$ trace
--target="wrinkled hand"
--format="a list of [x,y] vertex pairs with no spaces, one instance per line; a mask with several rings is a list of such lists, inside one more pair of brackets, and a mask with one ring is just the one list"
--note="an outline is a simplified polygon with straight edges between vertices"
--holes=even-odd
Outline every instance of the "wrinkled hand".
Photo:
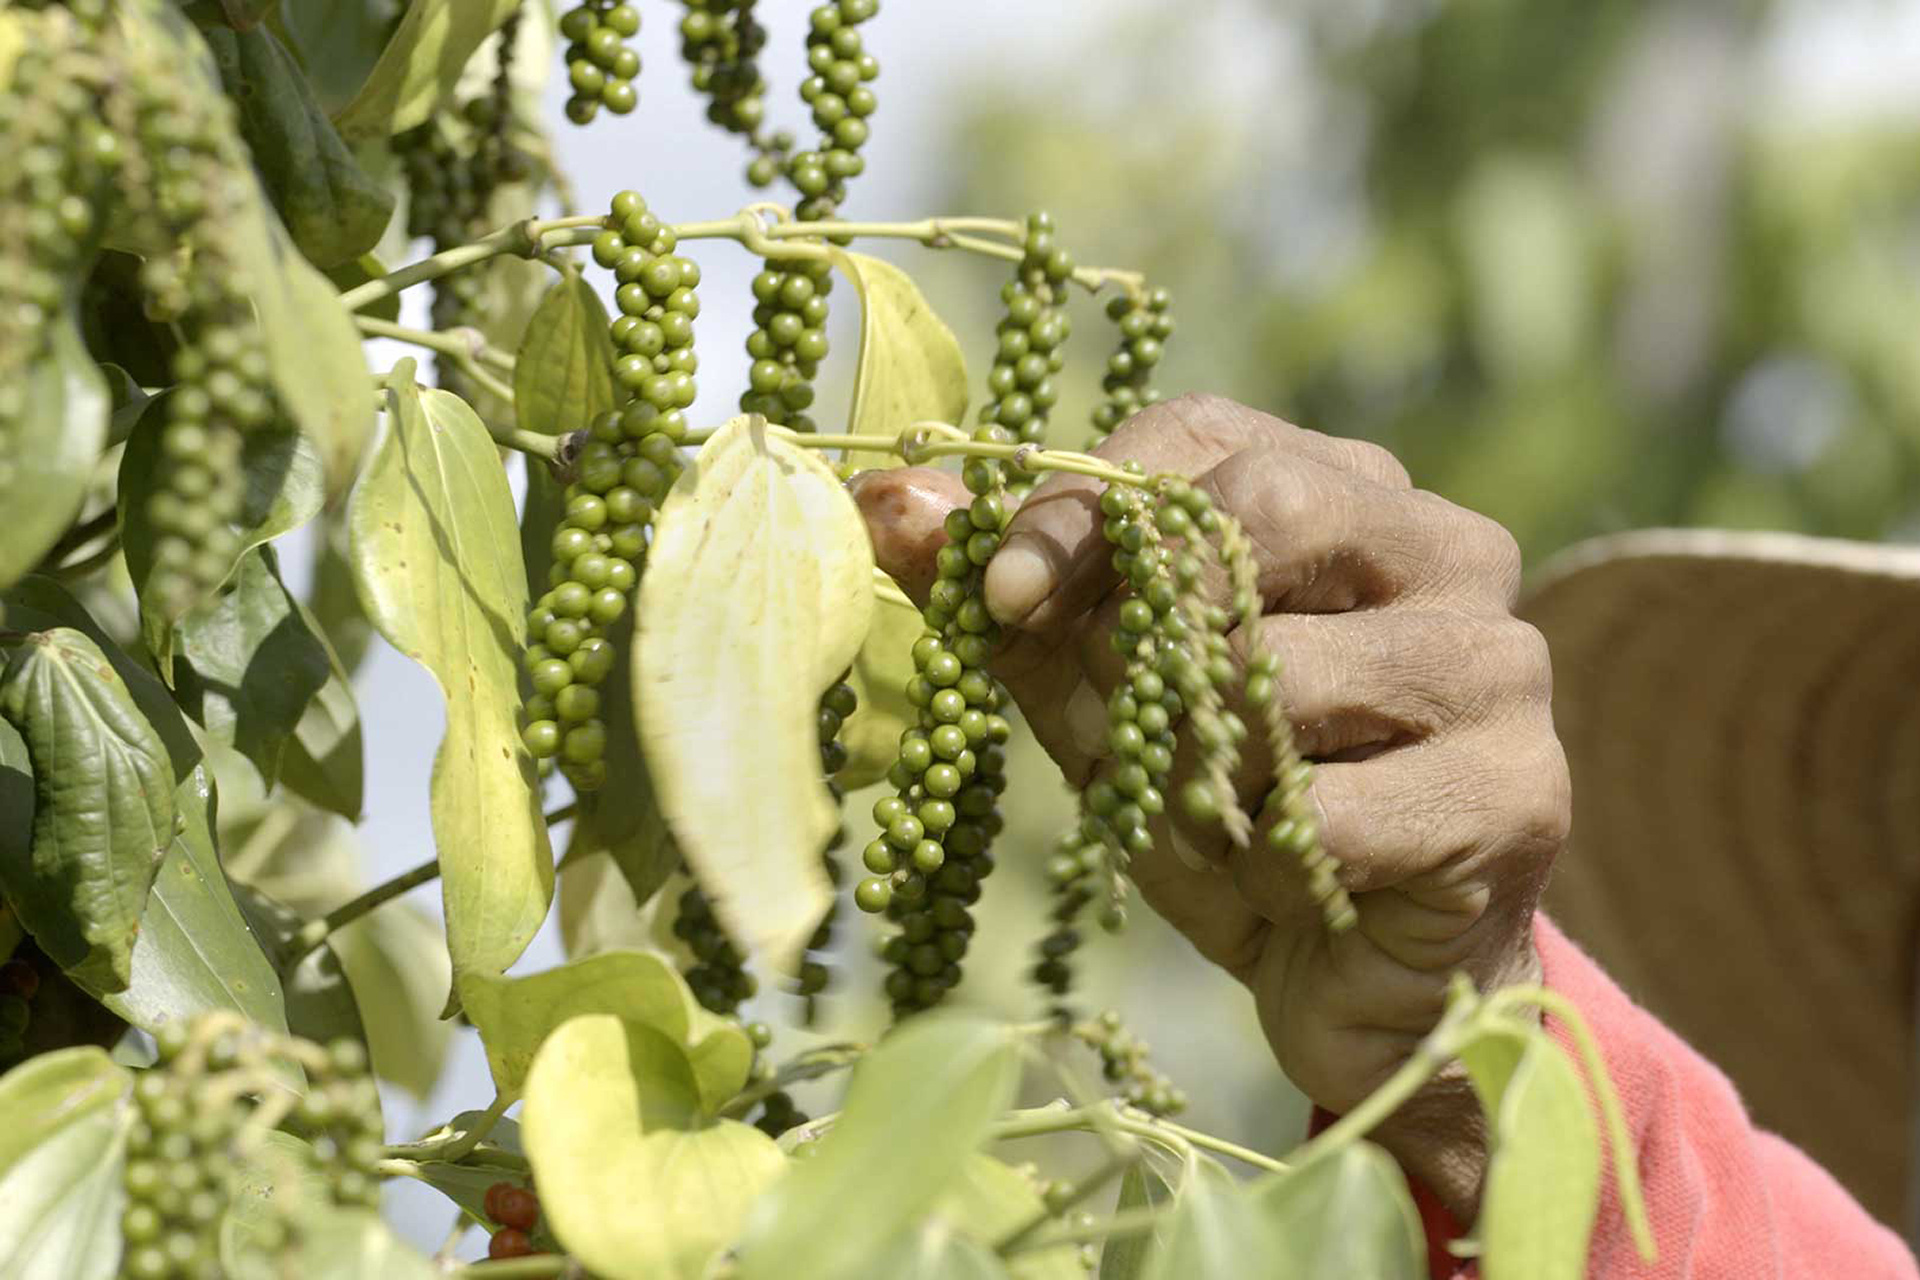
[[[1318,762],[1309,795],[1359,915],[1356,929],[1329,935],[1296,864],[1269,853],[1260,838],[1235,848],[1220,828],[1188,822],[1173,804],[1154,827],[1155,850],[1132,867],[1140,892],[1204,954],[1251,989],[1262,1025],[1283,1070],[1319,1106],[1346,1111],[1396,1068],[1440,1016],[1449,975],[1464,970],[1482,990],[1537,976],[1529,924],[1552,859],[1565,838],[1571,811],[1566,766],[1550,720],[1550,673],[1543,639],[1510,613],[1520,579],[1517,547],[1499,525],[1411,486],[1405,470],[1382,448],[1310,432],[1219,397],[1181,397],[1141,413],[1096,450],[1105,459],[1188,476],[1242,523],[1256,549],[1264,619],[1230,635],[1237,657],[1270,650],[1282,660],[1281,686],[1303,755]],[[1105,701],[1124,669],[1108,642],[1122,596],[1101,531],[1097,480],[1054,474],[1023,504],[986,576],[987,607],[1008,635],[992,666],[1069,780],[1083,786],[1104,766]],[[951,473],[907,468],[862,475],[853,486],[883,567],[921,600],[932,579],[945,511],[969,498]],[[1456,1212],[1472,1213],[1484,1164],[1484,1136],[1470,1092],[1457,1074],[1441,1079],[1377,1135]],[[1237,784],[1246,811],[1258,813],[1272,769],[1252,734]],[[1183,741],[1167,794],[1176,795],[1192,757]]]

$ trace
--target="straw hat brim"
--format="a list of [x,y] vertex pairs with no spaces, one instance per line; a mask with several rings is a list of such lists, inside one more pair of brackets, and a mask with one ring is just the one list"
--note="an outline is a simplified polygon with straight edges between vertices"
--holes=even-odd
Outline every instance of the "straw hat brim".
[[1555,675],[1554,715],[1574,780],[1574,833],[1547,892],[1547,910],[1634,997],[1732,1077],[1756,1120],[1812,1154],[1880,1219],[1907,1233],[1914,1131],[1916,910],[1920,908],[1920,551],[1783,535],[1652,530],[1584,543],[1550,563],[1520,610],[1548,639]]

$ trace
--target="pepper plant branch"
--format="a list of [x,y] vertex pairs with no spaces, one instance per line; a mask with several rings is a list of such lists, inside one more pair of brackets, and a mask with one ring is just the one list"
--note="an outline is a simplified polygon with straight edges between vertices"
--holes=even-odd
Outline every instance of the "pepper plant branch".
[[512,390],[481,367],[483,360],[510,373],[513,365],[512,358],[488,346],[478,330],[466,327],[450,331],[423,330],[399,325],[375,317],[360,315],[354,318],[363,335],[401,341],[433,351],[452,360],[468,376],[494,396],[510,402],[513,396]]
[[385,1157],[395,1160],[417,1162],[458,1163],[476,1150],[517,1098],[517,1093],[501,1092],[469,1127],[445,1132],[414,1143],[391,1145],[384,1148]]
[[1178,1207],[1173,1201],[1159,1205],[1143,1206],[1118,1212],[1103,1219],[1081,1225],[1063,1225],[1060,1229],[1047,1232],[1005,1249],[1004,1256],[1041,1251],[1065,1245],[1103,1241],[1145,1234],[1165,1222]]
[[470,243],[449,248],[341,293],[338,300],[349,311],[356,311],[421,283],[425,283],[503,254],[535,259],[554,247],[589,243],[606,225],[602,216],[582,216],[546,220],[531,218],[509,224]]

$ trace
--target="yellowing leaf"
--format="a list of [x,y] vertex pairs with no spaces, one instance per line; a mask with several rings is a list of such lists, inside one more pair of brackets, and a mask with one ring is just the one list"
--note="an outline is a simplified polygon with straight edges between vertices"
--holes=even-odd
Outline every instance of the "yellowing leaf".
[[[1486,1280],[1577,1280],[1586,1274],[1588,1246],[1597,1209],[1600,1171],[1599,1132],[1578,1074],[1568,1057],[1542,1030],[1530,1028],[1468,1046],[1462,1055],[1491,1123],[1490,1157],[1476,1230],[1482,1246],[1481,1268]],[[1477,1049],[1492,1048],[1491,1064]],[[1523,1046],[1516,1060],[1510,1051],[1517,1042]]]
[[571,1019],[546,1039],[527,1077],[520,1132],[542,1196],[543,1215],[552,1232],[583,1265],[609,1280],[700,1280],[718,1253],[732,1242],[754,1201],[787,1163],[774,1142],[750,1126],[729,1119],[691,1128],[692,1081],[689,1067],[673,1042],[656,1030],[603,1014]]
[[910,648],[926,628],[921,613],[890,579],[875,569],[876,605],[871,627],[855,659],[849,681],[858,699],[855,712],[843,722],[839,740],[848,752],[848,762],[835,777],[849,791],[880,781],[898,757],[901,732],[917,722],[917,709],[907,700],[904,690],[915,669]]
[[552,1030],[576,1016],[607,1013],[660,1032],[676,1043],[687,1056],[702,1110],[714,1112],[746,1084],[753,1054],[751,1042],[738,1024],[712,1015],[698,1005],[678,973],[662,957],[644,952],[612,951],[521,978],[474,976],[462,988],[465,1011],[482,1035],[498,1092],[518,1091],[541,1043]]
[[552,857],[532,760],[520,743],[518,667],[527,601],[513,500],[492,439],[472,411],[453,395],[414,387],[404,364],[389,394],[388,429],[350,500],[351,558],[362,602],[371,621],[395,647],[433,672],[447,702],[447,731],[435,759],[431,788],[431,817],[439,859],[456,989],[463,975],[501,972],[524,950],[546,915],[553,886]]
[[611,371],[616,357],[610,336],[608,316],[596,293],[570,265],[551,287],[530,319],[516,357],[513,379],[514,409],[521,429],[555,435],[588,429],[594,418],[616,406],[616,392]]
[[831,899],[820,856],[839,819],[820,774],[816,699],[849,666],[868,630],[873,606],[872,555],[862,518],[830,467],[815,454],[791,444],[756,415],[720,427],[674,486],[662,506],[640,593],[633,667],[636,713],[642,748],[671,831],[730,935],[783,971],[791,967]]
[[[964,358],[958,341],[905,272],[883,260],[856,253],[835,251],[832,260],[852,279],[861,296],[863,308],[860,349],[848,431],[855,433],[897,436],[918,421],[931,420],[957,424],[964,420],[968,399],[968,384]],[[896,454],[852,451],[846,460],[859,470],[900,464]]]

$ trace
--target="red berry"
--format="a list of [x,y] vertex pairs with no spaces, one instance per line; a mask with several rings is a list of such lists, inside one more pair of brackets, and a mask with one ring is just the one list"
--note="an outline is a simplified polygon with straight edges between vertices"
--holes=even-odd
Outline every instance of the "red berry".
[[510,1187],[496,1198],[495,1220],[505,1226],[531,1232],[539,1218],[540,1208],[538,1197],[530,1190],[517,1187]]
[[0,965],[0,993],[10,994],[31,1001],[37,992],[40,982],[40,977],[36,969],[26,961],[15,959]]
[[491,1236],[488,1252],[489,1258],[496,1259],[530,1256],[535,1252],[530,1238],[526,1231],[513,1227],[503,1227]]
[[484,1193],[483,1211],[490,1220],[497,1222],[503,1222],[499,1209],[501,1197],[515,1190],[514,1184],[504,1181],[491,1184]]

